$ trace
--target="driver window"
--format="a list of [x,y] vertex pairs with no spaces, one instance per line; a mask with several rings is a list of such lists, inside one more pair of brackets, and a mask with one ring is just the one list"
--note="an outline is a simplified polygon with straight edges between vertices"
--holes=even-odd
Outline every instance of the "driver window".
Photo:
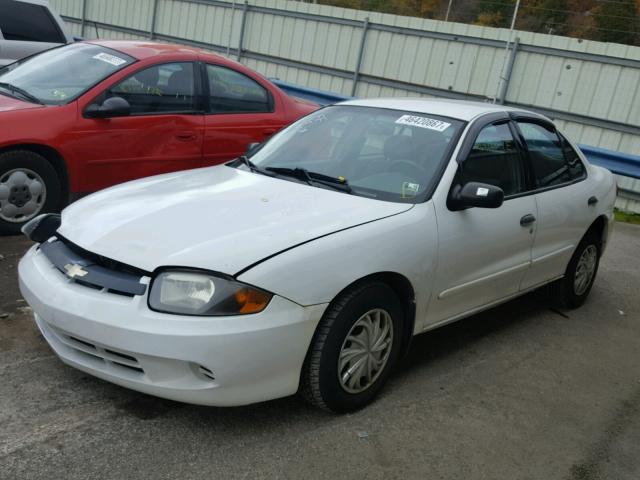
[[131,115],[192,112],[194,108],[194,79],[192,63],[182,62],[157,65],[141,70],[109,89],[103,99],[115,96],[121,97],[128,101],[131,106]]
[[507,122],[487,126],[479,133],[468,157],[459,167],[457,181],[461,185],[471,182],[478,182],[492,185],[501,188],[506,196],[517,194],[526,191],[521,156]]

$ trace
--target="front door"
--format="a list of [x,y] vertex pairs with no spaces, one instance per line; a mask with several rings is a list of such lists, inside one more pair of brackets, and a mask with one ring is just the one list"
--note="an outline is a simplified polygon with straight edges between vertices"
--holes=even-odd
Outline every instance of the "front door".
[[536,202],[533,195],[526,195],[527,187],[522,153],[515,140],[508,119],[503,119],[481,129],[475,138],[467,156],[459,166],[452,185],[463,185],[469,182],[479,182],[501,187],[505,195],[504,203],[497,209],[475,208],[453,211],[448,208],[445,196],[434,197],[438,228],[438,263],[433,296],[429,307],[428,320],[430,325],[458,317],[517,293],[522,279],[531,262],[531,251],[536,225],[528,221],[537,215]]
[[208,86],[208,110],[205,117],[204,160],[206,165],[214,165],[237,157],[245,153],[248,144],[263,142],[283,127],[285,123],[284,113],[268,90],[253,79],[235,70],[218,65],[206,64],[205,92]]
[[73,154],[76,159],[89,158],[82,173],[88,190],[92,191],[129,180],[152,175],[202,166],[202,149],[204,120],[196,105],[194,64],[190,62],[177,62],[151,66],[139,71],[108,89],[90,103],[101,103],[107,98],[116,96],[126,99],[131,106],[131,114],[103,119],[86,118],[81,114],[84,110],[81,105],[78,128],[74,133]]

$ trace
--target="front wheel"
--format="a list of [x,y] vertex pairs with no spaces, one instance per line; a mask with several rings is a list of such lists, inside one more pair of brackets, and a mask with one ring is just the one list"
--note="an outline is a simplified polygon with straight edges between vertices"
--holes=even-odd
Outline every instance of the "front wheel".
[[23,150],[14,150],[0,154],[0,234],[17,234],[25,223],[41,213],[50,212],[59,208],[61,200],[61,185],[56,171],[50,163],[43,157],[35,152]]
[[556,300],[562,307],[573,309],[579,307],[584,303],[592,288],[598,270],[601,251],[601,245],[599,237],[595,232],[591,231],[586,234],[577,247],[567,267],[564,277],[552,284],[553,292]]
[[372,401],[384,385],[399,357],[403,327],[403,311],[401,303],[394,291],[384,283],[371,281],[360,285],[345,292],[329,306],[315,334],[303,368],[301,383],[301,392],[308,401],[321,408],[335,412],[349,412],[363,407]]

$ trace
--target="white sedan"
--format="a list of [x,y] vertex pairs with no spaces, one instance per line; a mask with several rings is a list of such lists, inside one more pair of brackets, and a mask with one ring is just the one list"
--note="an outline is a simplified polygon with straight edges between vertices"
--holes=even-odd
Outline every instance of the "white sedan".
[[470,315],[548,284],[565,308],[579,307],[589,294],[612,226],[616,185],[609,171],[589,164],[579,150],[542,115],[495,105],[420,99],[355,100],[322,109],[303,118],[244,156],[225,165],[163,175],[123,184],[92,195],[68,207],[61,216],[38,216],[24,230],[36,242],[19,264],[20,287],[45,338],[63,362],[105,380],[149,394],[190,403],[221,406],[248,404],[301,392],[314,405],[337,412],[353,411],[372,401],[409,345],[412,336]]

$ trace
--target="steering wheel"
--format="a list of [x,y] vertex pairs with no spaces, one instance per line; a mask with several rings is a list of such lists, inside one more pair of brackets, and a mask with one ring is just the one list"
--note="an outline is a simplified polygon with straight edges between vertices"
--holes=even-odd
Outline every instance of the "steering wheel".
[[412,161],[408,160],[396,160],[391,163],[387,170],[387,171],[392,172],[397,172],[404,173],[408,176],[412,178],[424,178],[428,173],[426,169],[422,166]]

